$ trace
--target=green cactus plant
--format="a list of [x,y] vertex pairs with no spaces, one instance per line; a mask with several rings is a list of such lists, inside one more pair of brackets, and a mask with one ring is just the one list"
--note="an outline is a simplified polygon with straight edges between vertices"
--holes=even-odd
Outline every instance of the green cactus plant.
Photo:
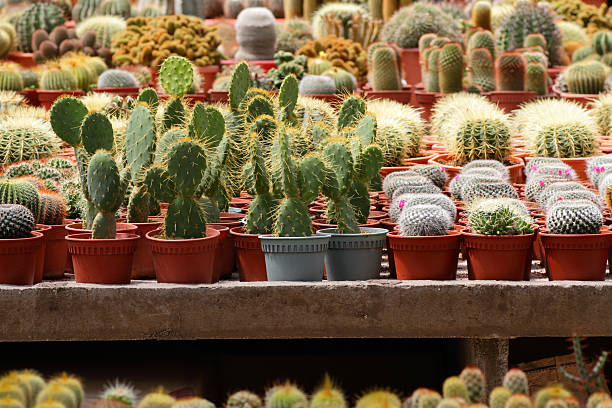
[[[31,232],[35,226],[35,221],[31,211],[22,205],[14,204],[0,204],[0,239],[10,239],[25,238],[31,236]],[[4,383],[0,388],[0,398],[9,398],[14,399],[26,406],[28,401],[19,386]]]
[[357,400],[355,408],[400,408],[401,406],[401,401],[397,395],[389,391],[380,390],[378,391],[373,391],[369,392],[361,397]]
[[526,375],[523,371],[519,369],[513,368],[508,371],[505,375],[503,381],[503,386],[509,390],[510,390],[512,394],[529,394],[529,389],[528,380]]
[[505,408],[506,403],[508,399],[512,396],[512,392],[507,388],[502,386],[499,386],[494,388],[491,392],[489,396],[489,406],[492,408]]
[[492,55],[489,49],[485,48],[472,48],[469,52],[469,74],[470,82],[481,87],[484,92],[487,92],[495,90],[495,69]]
[[37,221],[38,224],[53,225],[62,225],[66,215],[66,205],[62,196],[57,193],[48,191],[50,192],[40,192],[39,211],[39,215]]
[[485,401],[486,383],[485,379],[484,374],[480,369],[476,367],[471,367],[469,366],[464,368],[459,376],[463,381],[467,387],[469,399],[468,402],[473,404],[477,403],[481,403]]
[[564,78],[567,84],[568,92],[576,94],[598,94],[604,91],[606,86],[606,80],[609,70],[606,65],[598,61],[592,60],[588,60],[575,63],[569,66],[564,72],[562,78]]
[[612,51],[612,33],[607,31],[598,31],[592,38],[591,42],[591,46],[594,51],[601,56],[602,56]]
[[416,205],[425,204],[430,204],[439,206],[449,213],[451,219],[455,221],[457,214],[457,210],[452,200],[443,194],[438,193],[432,194],[433,193],[416,194],[409,193],[405,194],[396,195],[390,205],[389,216],[394,222],[398,221],[403,209]]
[[30,210],[36,220],[39,215],[40,197],[36,187],[31,182],[21,179],[11,179],[9,180],[0,180],[0,204],[19,204],[24,206]]
[[171,408],[175,401],[173,397],[163,391],[163,389],[161,389],[150,393],[144,396],[140,401],[137,406],[137,408]]
[[243,172],[243,177],[245,186],[248,192],[255,196],[249,208],[246,219],[245,231],[250,234],[271,234],[273,231],[273,219],[274,209],[277,203],[271,192],[271,186],[267,168],[260,144],[256,137],[251,137],[251,159],[245,166]]
[[554,234],[598,234],[603,224],[603,217],[600,210],[596,205],[589,201],[566,201],[562,200],[551,206],[546,213],[546,225],[549,231]]
[[546,67],[539,63],[533,62],[528,64],[526,69],[525,86],[525,91],[535,92],[539,96],[543,96],[548,94],[548,77]]
[[347,408],[348,406],[343,393],[339,388],[334,386],[329,375],[325,375],[324,382],[322,386],[313,394],[310,403],[311,408]]
[[426,52],[427,60],[425,65],[425,69],[426,75],[424,79],[425,81],[425,88],[427,92],[440,92],[440,79],[439,58],[441,50],[436,47],[432,47]]
[[28,400],[32,401],[36,401],[37,396],[42,390],[45,386],[45,382],[41,375],[37,372],[33,370],[29,369],[25,369],[25,370],[9,372],[8,376],[4,377],[5,379],[16,378],[21,381],[25,383],[29,386],[29,393]]
[[518,199],[518,194],[514,188],[510,184],[503,182],[481,182],[467,185],[461,192],[461,196],[463,201],[467,206],[471,206],[480,200],[490,198],[505,198]]
[[495,41],[492,32],[487,30],[479,30],[474,32],[467,43],[467,47],[468,55],[473,50],[477,48],[485,48],[489,51],[492,58],[494,59],[496,55]]
[[525,80],[527,64],[523,54],[516,52],[505,52],[498,55],[495,62],[496,82],[496,88],[500,91],[523,91],[525,86]]
[[461,43],[450,42],[445,44],[440,51],[438,62],[440,92],[446,94],[458,92],[462,92],[463,86],[462,82],[463,80],[464,66],[463,51]]
[[129,87],[138,87],[139,83],[135,76],[131,73],[129,71],[117,69],[111,69],[102,73],[98,78],[97,87],[100,88],[106,88]]
[[51,3],[36,3],[29,7],[19,18],[16,25],[17,38],[19,47],[22,52],[32,52],[32,35],[35,30],[42,29],[50,33],[54,27],[64,24],[65,20],[60,9]]
[[468,224],[473,233],[485,235],[521,235],[533,233],[533,221],[528,214],[520,210],[514,205],[506,200],[492,199],[488,199],[478,203],[470,212]]
[[57,384],[49,384],[38,394],[36,403],[38,404],[42,403],[49,399],[56,401],[62,404],[66,408],[78,408],[76,399],[73,392],[67,387]]
[[266,392],[265,406],[271,408],[298,408],[307,405],[307,396],[295,385],[287,382],[284,384],[273,387]]
[[528,395],[522,394],[513,394],[506,403],[506,408],[532,408],[533,406],[531,399]]
[[391,47],[380,47],[374,51],[372,59],[372,64],[370,68],[371,72],[372,83],[371,83],[373,90],[399,90],[402,88],[400,67],[397,51]]
[[582,387],[587,394],[591,395],[595,392],[600,391],[603,387],[604,376],[603,375],[603,371],[608,355],[607,351],[602,352],[602,353],[591,370],[587,370],[583,355],[580,336],[575,333],[572,339],[572,344],[578,372],[578,375],[571,374],[565,369],[561,367],[559,369],[560,374],[569,381]]
[[[436,408],[442,399],[439,393],[431,390],[424,390],[419,393],[413,393],[412,400],[413,398],[412,405],[415,408]],[[404,231],[409,233],[412,231]]]
[[456,376],[453,376],[446,379],[443,384],[443,394],[444,398],[460,398],[467,402],[469,398],[467,387],[463,380]]
[[103,0],[98,7],[97,12],[98,14],[103,15],[119,16],[125,19],[129,18],[131,15],[131,9],[130,4],[128,0]]
[[47,90],[76,90],[78,86],[77,79],[73,73],[68,70],[56,68],[44,71],[41,75],[39,83],[40,89]]
[[193,397],[188,398],[184,398],[176,400],[172,406],[172,408],[215,408],[215,404],[210,401],[203,398]]
[[600,391],[592,393],[589,397],[586,403],[586,408],[596,408],[602,402],[611,400],[610,396],[608,393],[601,391]]
[[255,394],[249,391],[239,391],[229,396],[226,405],[227,408],[261,408],[262,402],[260,398]]

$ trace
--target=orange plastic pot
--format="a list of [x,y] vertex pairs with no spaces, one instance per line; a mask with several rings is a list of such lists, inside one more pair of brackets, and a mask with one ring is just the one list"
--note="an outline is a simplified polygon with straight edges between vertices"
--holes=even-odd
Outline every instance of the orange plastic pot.
[[69,96],[80,97],[85,95],[84,91],[78,90],[42,90],[38,89],[37,94],[40,106],[48,110],[50,109],[56,100],[65,95]]
[[504,280],[519,281],[527,279],[529,275],[527,271],[531,269],[532,249],[536,233],[522,235],[492,236],[470,233],[463,230],[463,245],[467,259],[469,279],[478,280]]
[[40,104],[38,99],[38,95],[36,89],[24,89],[24,90],[17,92],[24,97],[24,100],[28,105],[33,106],[39,106]]
[[68,250],[72,257],[76,283],[113,284],[130,284],[133,258],[139,236],[135,234],[125,233],[117,233],[115,239],[91,239],[91,233],[79,233],[65,236],[68,243]]
[[156,230],[160,227],[161,221],[159,222],[137,223],[130,224],[136,227],[134,233],[141,237],[136,244],[136,249],[134,253],[131,275],[132,279],[155,279],[155,271],[153,263],[153,258],[150,243],[145,237],[148,232]]
[[65,238],[68,233],[65,223],[61,225],[49,225],[50,229],[45,234],[46,238],[45,251],[45,258],[43,272],[43,279],[58,279],[63,278],[65,272],[68,259],[69,259],[68,254],[67,242]]
[[225,212],[221,212],[220,215],[220,219],[222,222],[233,221],[237,221],[242,220],[247,215],[242,213]]
[[216,250],[213,269],[214,269],[213,281],[215,282],[219,281],[221,277],[229,275],[233,272],[235,255],[232,237],[229,232],[229,228],[222,224],[209,224],[206,226],[218,230],[220,234],[219,239],[219,243]]
[[43,274],[45,261],[45,256],[48,237],[47,235],[51,229],[51,227],[46,225],[38,224],[36,226],[36,231],[43,234],[43,240],[36,257],[36,267],[35,271],[34,284],[42,282],[43,278]]
[[36,65],[33,57],[33,53],[27,53],[16,51],[10,51],[7,56],[8,60],[15,62],[21,65],[24,69],[35,67]]
[[454,280],[456,276],[461,237],[461,233],[449,230],[448,235],[436,236],[416,236],[412,237],[402,236],[396,230],[387,234],[389,247],[392,251],[397,279],[402,280]]
[[[454,166],[447,164],[454,160],[452,154],[438,154],[428,161],[429,164],[435,164],[444,167],[449,177],[449,181],[461,172],[462,168],[461,166]],[[521,158],[510,156],[508,159],[512,164],[507,167],[509,173],[510,183],[524,183],[524,162]]]
[[586,163],[588,159],[583,157],[581,158],[561,158],[560,160],[562,161],[573,169],[580,180],[584,182],[590,182],[590,181],[586,172],[586,167],[587,167]]
[[485,94],[486,97],[493,103],[497,104],[499,108],[508,113],[510,113],[516,109],[518,109],[520,105],[528,102],[534,100],[536,96],[535,92],[527,91],[492,91]]
[[202,90],[204,94],[208,94],[208,92],[211,88],[216,78],[217,73],[220,72],[220,67],[215,65],[203,67],[197,67],[198,71],[200,75],[203,79],[202,86]]
[[42,247],[44,238],[42,233],[33,230],[32,237],[15,239],[4,239],[0,240],[0,284],[21,285],[33,285],[34,281],[38,259],[37,256]]
[[267,274],[265,260],[265,256],[262,250],[259,234],[248,234],[244,233],[244,227],[235,227],[230,229],[230,233],[233,239],[236,255],[236,260],[240,281],[248,282],[253,281],[267,281]]
[[396,46],[400,56],[401,60],[401,66],[405,81],[409,85],[414,85],[421,82],[421,69],[419,59],[419,48],[401,48],[398,46]]
[[[117,222],[116,227],[116,232],[129,233],[136,233],[138,228],[136,225],[129,223],[125,223]],[[66,230],[71,234],[78,233],[91,232],[91,230],[83,229],[83,226],[81,222],[73,223],[65,225]]]
[[568,235],[552,234],[545,232],[540,232],[540,239],[544,252],[547,273],[550,280],[604,281],[606,272],[606,266],[612,244],[612,233],[605,226],[599,234]]
[[364,98],[370,100],[381,99],[385,99],[397,102],[408,105],[410,104],[412,96],[412,88],[409,84],[409,86],[401,90],[393,90],[379,91],[369,90],[364,92]]
[[206,231],[206,237],[193,239],[165,239],[158,237],[159,230],[148,232],[146,237],[150,242],[157,281],[161,283],[213,283],[213,272],[216,249],[219,243],[220,232],[215,229],[208,227]]
[[226,90],[217,90],[212,89],[208,90],[208,101],[211,103],[228,103],[228,91]]
[[93,92],[100,93],[107,93],[117,95],[124,97],[130,96],[136,98],[140,91],[140,87],[106,87],[104,88],[93,88]]
[[416,103],[418,107],[422,108],[421,114],[423,119],[427,122],[429,122],[431,118],[432,113],[432,109],[435,104],[440,97],[444,96],[440,93],[433,92],[429,92],[422,90],[415,90],[414,93]]

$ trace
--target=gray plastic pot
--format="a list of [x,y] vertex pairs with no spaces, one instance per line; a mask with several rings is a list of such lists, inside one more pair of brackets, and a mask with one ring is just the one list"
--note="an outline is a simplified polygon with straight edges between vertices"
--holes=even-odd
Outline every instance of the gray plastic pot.
[[337,233],[337,228],[328,228],[317,231],[317,235],[328,235],[330,238],[328,251],[325,257],[325,267],[328,280],[332,281],[349,280],[365,280],[376,279],[380,277],[382,250],[385,244],[388,230],[381,228],[377,228],[361,227],[361,233],[355,234],[343,234]]
[[314,235],[307,237],[276,237],[263,234],[260,238],[263,251],[265,255],[265,259],[268,281],[321,281],[323,277],[324,259],[328,248],[329,236],[319,235]]

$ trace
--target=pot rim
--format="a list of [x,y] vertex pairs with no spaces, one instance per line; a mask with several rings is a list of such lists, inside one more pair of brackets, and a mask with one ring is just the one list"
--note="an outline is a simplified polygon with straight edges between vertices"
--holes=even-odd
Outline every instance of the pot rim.
[[386,235],[387,237],[405,239],[403,238],[412,239],[440,239],[447,238],[450,236],[454,236],[461,235],[461,232],[456,230],[447,230],[448,233],[445,235],[420,236],[407,236],[401,235],[399,231],[395,230],[389,231]]
[[344,237],[349,238],[370,237],[378,235],[385,236],[388,232],[387,228],[367,227],[359,227],[361,232],[359,233],[351,233],[345,234],[336,232],[337,228],[326,228],[316,231],[315,235],[326,235],[332,237]]
[[167,239],[154,237],[152,234],[157,233],[161,230],[158,229],[150,231],[145,235],[146,239],[159,243],[161,242],[166,243],[177,243],[175,244],[184,243],[193,243],[199,241],[203,241],[214,238],[219,237],[220,231],[216,229],[207,227],[206,232],[206,236],[201,238],[183,239]]
[[240,225],[242,226],[238,226],[230,228],[230,234],[239,237],[244,237],[246,238],[251,237],[255,237],[259,238],[262,234],[250,234],[240,231],[244,231],[244,225]]
[[12,242],[21,241],[25,242],[30,241],[34,241],[38,239],[42,239],[44,237],[43,233],[35,230],[31,231],[32,236],[21,238],[14,238],[0,239],[0,245],[4,242]]
[[291,241],[310,240],[324,240],[330,236],[326,235],[317,235],[316,233],[305,237],[282,237],[276,236],[269,234],[261,234],[257,236],[264,241],[264,239],[269,240],[287,240]]
[[113,239],[95,239],[91,238],[92,232],[86,232],[84,233],[70,234],[65,237],[66,240],[74,242],[105,242],[128,241],[130,240],[135,241],[141,238],[136,234],[132,234],[128,232],[117,232],[117,237]]

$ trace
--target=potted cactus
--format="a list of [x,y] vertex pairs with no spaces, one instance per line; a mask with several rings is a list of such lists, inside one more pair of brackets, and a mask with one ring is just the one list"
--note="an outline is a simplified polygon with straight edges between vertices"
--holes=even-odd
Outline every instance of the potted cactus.
[[401,280],[454,280],[456,276],[461,237],[460,233],[452,229],[455,215],[448,209],[457,211],[451,201],[448,207],[449,199],[440,193],[424,194],[401,194],[398,199],[392,204],[394,211],[399,214],[398,219],[398,230],[387,233],[388,245],[395,267],[397,278]]
[[531,267],[532,248],[535,237],[533,222],[524,204],[516,199],[502,198],[493,198],[480,201],[470,209],[467,228],[462,231],[465,249],[464,253],[467,258],[468,266],[468,278],[478,280],[528,280]]
[[584,108],[577,103],[567,100],[550,100],[535,101],[525,105],[515,113],[512,123],[513,133],[524,137],[527,149],[532,157],[558,158],[566,164],[572,167],[581,180],[588,181],[588,177],[586,173],[586,161],[589,156],[596,155],[599,151],[599,143],[596,137],[598,129],[594,117]]
[[[362,227],[358,225],[368,219],[370,204],[368,186],[373,177],[378,175],[383,159],[381,149],[372,143],[376,130],[376,121],[372,115],[365,116],[361,121],[357,122],[358,115],[346,114],[354,109],[354,99],[346,99],[339,114],[339,127],[342,127],[344,135],[351,132],[345,144],[338,141],[332,141],[325,146],[322,153],[328,167],[326,171],[323,193],[329,198],[327,219],[338,225],[334,228],[319,229],[316,235],[326,235],[330,237],[328,250],[325,259],[327,280],[360,280],[375,279],[379,277],[382,252],[386,239],[387,229]],[[350,152],[347,145],[351,146]]]
[[519,184],[522,180],[522,170],[524,166],[522,159],[511,156],[512,149],[511,140],[511,129],[508,116],[495,105],[482,96],[462,93],[445,96],[437,103],[434,109],[431,132],[445,145],[450,153],[440,154],[429,160],[429,164],[436,164],[445,168],[451,179],[460,173],[463,167],[476,160],[492,160],[500,162],[507,167],[511,182]]
[[586,60],[577,62],[564,69],[557,78],[556,82],[553,88],[554,92],[564,99],[576,102],[586,107],[592,100],[597,98],[599,94],[610,90],[610,84],[608,80],[609,67],[602,62],[596,60],[588,59]]
[[369,82],[371,90],[365,90],[365,95],[366,99],[390,99],[405,104],[409,104],[412,96],[412,88],[410,85],[403,87],[402,80],[401,59],[397,50],[390,45],[383,43],[372,43],[368,49]]
[[130,71],[119,69],[110,69],[103,72],[98,78],[96,86],[93,90],[95,92],[116,94],[125,97],[130,96],[135,98],[138,96],[140,88],[140,84],[137,78]]
[[92,223],[91,232],[71,234],[66,237],[73,264],[76,282],[83,283],[125,284],[130,282],[133,256],[139,236],[135,234],[117,232],[115,215],[124,199],[130,176],[128,168],[120,171],[110,152],[113,148],[114,140],[111,122],[102,113],[94,112],[86,115],[80,127],[81,133],[80,137],[83,148],[90,157],[87,164],[86,182],[87,186],[89,208],[93,208],[96,213]]
[[[265,254],[267,276],[269,281],[316,281],[322,279],[325,254],[328,246],[329,236],[313,236],[312,225],[307,205],[316,198],[323,186],[325,175],[325,166],[322,159],[316,154],[305,155],[300,161],[293,156],[287,130],[280,122],[270,150],[273,185],[274,189],[281,198],[279,207],[274,218],[273,235],[260,235],[262,249]],[[284,80],[279,93],[280,117],[291,124],[298,89],[298,82],[294,76],[289,76]]]
[[56,100],[62,95],[81,96],[85,94],[82,90],[78,89],[77,79],[73,73],[66,69],[61,68],[59,64],[51,63],[46,65],[39,78],[39,88],[37,94],[40,105],[46,109],[50,109]]
[[495,103],[503,110],[507,113],[511,112],[522,104],[535,98],[535,92],[529,91],[525,89],[527,73],[527,62],[524,56],[519,52],[508,52],[500,53],[495,60],[495,68],[496,90],[488,92],[487,96],[491,102]]
[[604,280],[609,250],[612,246],[612,233],[608,228],[603,226],[603,217],[600,209],[592,201],[584,200],[561,200],[548,208],[546,212],[546,230],[540,232],[540,241],[544,250],[546,270],[550,280]]
[[39,254],[42,249],[44,237],[42,233],[35,230],[35,220],[31,211],[24,206],[17,204],[0,204],[0,284],[31,285],[35,283],[36,270],[40,261]]

